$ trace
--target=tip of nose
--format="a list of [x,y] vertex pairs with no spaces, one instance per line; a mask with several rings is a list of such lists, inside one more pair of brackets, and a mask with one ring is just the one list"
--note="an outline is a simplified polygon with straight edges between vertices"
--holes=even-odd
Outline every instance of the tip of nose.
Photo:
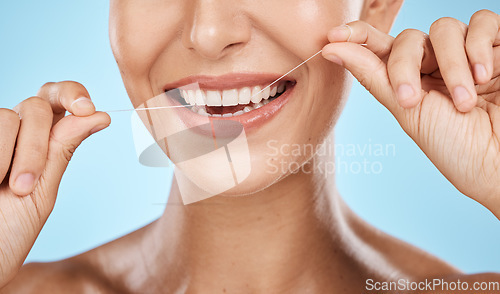
[[246,25],[242,25],[232,24],[228,26],[226,22],[225,25],[205,23],[193,23],[189,32],[190,33],[184,35],[184,46],[196,52],[205,58],[213,60],[219,59],[250,41],[250,28]]

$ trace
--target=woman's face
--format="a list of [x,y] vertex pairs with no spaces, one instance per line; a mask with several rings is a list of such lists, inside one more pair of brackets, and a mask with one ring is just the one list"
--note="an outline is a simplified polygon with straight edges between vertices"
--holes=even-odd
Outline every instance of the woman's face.
[[[275,99],[267,98],[273,94],[265,91],[248,102],[248,98],[311,56],[328,43],[326,36],[330,28],[353,20],[359,17],[361,1],[344,0],[121,0],[111,0],[110,33],[112,48],[130,98],[135,107],[142,105],[149,99],[159,95],[170,89],[184,86],[189,83],[197,82],[201,90],[193,95],[202,94],[204,103],[210,103],[210,107],[195,107],[195,111],[202,109],[211,115],[210,120],[232,120],[241,124],[245,132],[250,158],[250,172],[243,185],[236,185],[226,194],[248,194],[262,189],[291,173],[311,158],[311,148],[301,148],[301,152],[289,152],[299,146],[306,147],[320,145],[331,132],[347,97],[351,80],[345,70],[317,56],[276,85],[279,89]],[[213,157],[204,162],[202,158],[197,163],[204,168],[185,167],[184,172],[193,182],[208,186],[210,182],[223,180],[210,168],[217,164]],[[196,115],[192,112],[180,120],[186,125],[193,125],[202,118],[207,119],[204,113]],[[232,117],[218,117],[212,114],[227,114]],[[169,150],[169,157],[175,156],[175,150]],[[261,100],[263,107],[257,108],[257,100]]]

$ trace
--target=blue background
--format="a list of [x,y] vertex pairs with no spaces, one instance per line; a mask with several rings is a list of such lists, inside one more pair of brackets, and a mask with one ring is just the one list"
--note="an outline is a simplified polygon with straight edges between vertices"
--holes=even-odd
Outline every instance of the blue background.
[[[379,174],[344,173],[337,175],[339,190],[352,208],[368,221],[385,231],[435,254],[468,272],[500,271],[500,222],[484,208],[461,194],[442,176],[412,141],[407,137],[387,111],[357,83],[337,128],[337,144],[395,144],[396,156],[366,157],[368,161],[382,163],[383,171]],[[90,138],[79,148],[64,177],[55,209],[26,261],[53,261],[74,255],[119,237],[152,221],[162,213],[171,175],[170,170],[147,168],[138,164],[130,129],[130,114],[112,114],[113,123],[109,129]],[[13,107],[20,101],[35,94],[38,88],[47,81],[77,80],[86,86],[100,110],[127,109],[130,105],[110,49],[107,32],[108,0],[71,1],[55,0],[32,1],[0,1],[0,107]],[[453,1],[449,0],[407,0],[393,30],[393,36],[407,27],[427,31],[432,22],[443,16],[451,16],[467,22],[473,12],[485,8],[499,13],[498,0]],[[348,162],[359,162],[366,158],[353,156],[342,159]]]

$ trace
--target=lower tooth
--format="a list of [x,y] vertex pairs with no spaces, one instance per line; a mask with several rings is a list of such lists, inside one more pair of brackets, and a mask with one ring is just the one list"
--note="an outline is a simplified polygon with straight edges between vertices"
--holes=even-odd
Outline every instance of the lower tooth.
[[208,113],[204,110],[206,109],[201,108],[198,110],[198,114],[204,116],[208,116]]
[[220,114],[213,114],[212,117],[222,117],[222,115]]
[[237,112],[232,115],[234,116],[238,116],[244,114],[244,111],[240,110],[241,111],[237,111]]
[[225,113],[227,114],[223,114],[222,117],[231,117],[234,115],[231,113]]
[[245,111],[245,113],[250,111],[254,109],[253,108],[249,106],[248,106],[244,108],[243,111],[244,113]]
[[254,109],[257,109],[263,106],[263,104],[261,103],[257,103],[259,104],[254,105]]

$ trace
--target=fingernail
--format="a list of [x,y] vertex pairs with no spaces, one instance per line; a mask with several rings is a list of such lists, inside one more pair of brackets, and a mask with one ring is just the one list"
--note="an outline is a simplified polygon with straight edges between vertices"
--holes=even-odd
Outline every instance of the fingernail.
[[15,181],[15,187],[19,190],[28,193],[28,191],[32,190],[35,183],[35,176],[31,173],[25,173],[20,175],[19,175]]
[[404,84],[400,85],[397,91],[398,99],[401,101],[405,101],[411,98],[415,95],[415,90],[414,92],[413,87],[408,84]]
[[71,109],[73,110],[76,108],[81,109],[85,109],[94,108],[94,104],[93,103],[90,99],[85,97],[83,97],[76,99],[71,105]]
[[330,40],[331,41],[349,41],[349,40],[351,36],[352,32],[349,26],[347,25],[341,25],[330,30],[329,34]]
[[454,89],[454,99],[457,106],[461,105],[467,102],[471,99],[471,96],[467,89],[462,86],[459,86]]
[[343,64],[342,58],[341,60],[338,56],[331,54],[329,54],[325,56],[325,58],[332,62],[342,66]]
[[94,128],[90,131],[91,135],[96,133],[108,127],[108,125],[100,125]]
[[474,71],[477,79],[483,81],[481,80],[485,80],[488,78],[488,74],[485,66],[481,64],[475,64],[474,67]]

